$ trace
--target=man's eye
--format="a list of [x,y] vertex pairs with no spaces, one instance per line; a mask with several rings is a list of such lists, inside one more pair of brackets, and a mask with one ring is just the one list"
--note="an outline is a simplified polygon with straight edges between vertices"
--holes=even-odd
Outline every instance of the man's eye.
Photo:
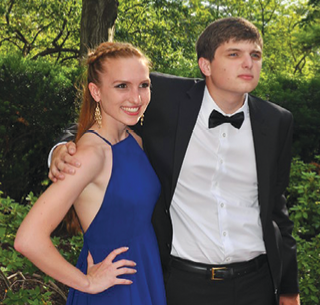
[[239,54],[235,53],[229,53],[229,56],[231,57],[235,57]]
[[255,53],[251,54],[252,57],[256,59],[260,59],[261,58],[261,54],[257,53]]

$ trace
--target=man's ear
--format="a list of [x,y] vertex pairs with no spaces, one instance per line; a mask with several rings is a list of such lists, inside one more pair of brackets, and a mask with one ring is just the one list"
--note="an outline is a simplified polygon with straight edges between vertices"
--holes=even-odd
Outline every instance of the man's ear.
[[211,75],[211,71],[210,62],[209,60],[204,58],[205,57],[200,57],[198,61],[198,64],[201,71],[204,76],[209,76]]
[[100,91],[99,87],[95,84],[91,82],[88,85],[89,90],[91,94],[91,95],[96,102],[100,102],[101,98],[100,97]]

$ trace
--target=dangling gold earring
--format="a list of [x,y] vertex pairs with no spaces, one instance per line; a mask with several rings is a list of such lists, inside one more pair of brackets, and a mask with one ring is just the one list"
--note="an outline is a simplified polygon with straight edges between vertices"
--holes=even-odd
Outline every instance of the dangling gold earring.
[[140,118],[140,125],[143,126],[144,116],[144,114],[142,114],[142,116]]
[[102,119],[99,102],[97,102],[97,105],[95,111],[94,118],[96,122],[97,123],[99,128],[103,127],[102,126]]

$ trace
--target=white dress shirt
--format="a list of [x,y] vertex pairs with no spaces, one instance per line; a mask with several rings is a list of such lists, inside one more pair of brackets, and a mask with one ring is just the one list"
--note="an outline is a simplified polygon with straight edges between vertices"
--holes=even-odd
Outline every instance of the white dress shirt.
[[178,257],[197,262],[212,264],[224,264],[249,260],[265,252],[260,219],[260,209],[258,201],[257,176],[252,132],[247,95],[244,104],[237,112],[243,111],[245,118],[240,129],[235,128],[229,123],[225,123],[217,127],[209,129],[208,124],[209,117],[213,109],[225,114],[215,103],[205,87],[203,102],[185,155],[170,209],[173,227],[172,255]]

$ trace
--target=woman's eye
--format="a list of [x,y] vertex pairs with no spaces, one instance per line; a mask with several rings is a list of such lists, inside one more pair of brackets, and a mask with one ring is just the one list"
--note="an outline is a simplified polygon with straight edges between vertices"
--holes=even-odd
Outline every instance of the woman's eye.
[[123,83],[116,86],[116,88],[118,88],[122,89],[127,88],[127,85]]
[[150,87],[150,84],[146,82],[147,83],[143,83],[139,86],[142,88],[146,88]]

